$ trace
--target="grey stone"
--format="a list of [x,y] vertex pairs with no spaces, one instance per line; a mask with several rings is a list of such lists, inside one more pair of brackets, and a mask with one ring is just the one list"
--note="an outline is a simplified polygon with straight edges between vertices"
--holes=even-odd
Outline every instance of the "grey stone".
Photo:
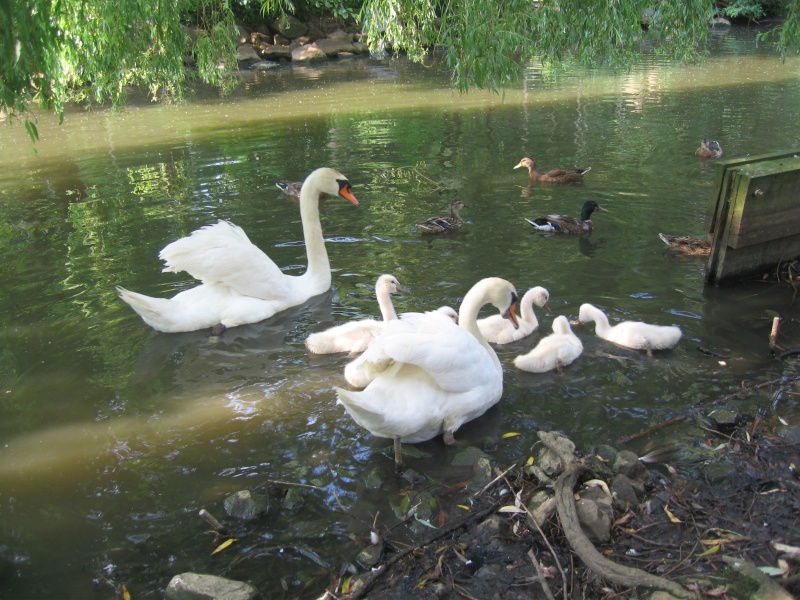
[[452,466],[457,466],[461,467],[466,466],[474,466],[480,458],[488,458],[488,455],[480,449],[474,446],[468,446],[456,454],[451,462]]
[[617,455],[612,465],[612,469],[616,473],[622,474],[631,479],[643,481],[649,478],[647,470],[639,460],[637,455],[633,452],[628,450],[622,450]]
[[636,492],[629,478],[622,474],[618,474],[613,478],[609,487],[611,492],[614,506],[621,511],[625,511],[630,507],[634,507],[638,504],[638,500]]
[[281,59],[290,60],[292,50],[289,46],[279,45],[272,45],[261,49],[260,54],[265,60],[276,61]]
[[295,48],[291,52],[291,57],[293,61],[311,61],[327,59],[327,54],[313,44],[308,44]]
[[328,56],[335,56],[342,52],[354,52],[354,47],[351,41],[344,41],[327,38],[323,38],[314,42],[313,46],[324,52]]
[[258,595],[258,590],[249,584],[212,575],[187,572],[173,577],[166,589],[165,596],[166,600],[254,600]]
[[268,506],[266,497],[262,495],[253,493],[249,490],[242,490],[227,497],[224,502],[224,507],[227,514],[232,517],[245,520],[249,520],[254,519],[266,511]]
[[588,539],[594,543],[607,543],[611,538],[612,514],[611,516],[610,504],[607,508],[603,503],[587,498],[580,498],[575,504],[578,518],[582,528]]
[[261,58],[250,43],[246,43],[238,46],[237,49],[237,60],[241,61],[248,60],[260,61]]
[[286,38],[291,40],[308,34],[309,26],[295,17],[287,14],[284,19],[276,19],[272,24],[271,29]]
[[382,547],[379,543],[378,545],[371,545],[363,549],[357,556],[357,562],[362,565],[365,569],[369,569],[378,564],[382,554]]

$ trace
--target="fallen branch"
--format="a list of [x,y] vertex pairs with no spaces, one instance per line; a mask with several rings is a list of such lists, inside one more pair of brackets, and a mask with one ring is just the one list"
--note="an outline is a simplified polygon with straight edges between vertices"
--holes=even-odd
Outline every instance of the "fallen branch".
[[596,548],[583,532],[579,522],[574,497],[574,489],[581,474],[588,470],[584,464],[578,461],[572,456],[564,456],[557,444],[553,443],[554,434],[546,432],[539,432],[540,439],[549,449],[559,455],[566,469],[558,478],[554,487],[557,511],[563,531],[571,547],[589,569],[602,578],[614,584],[632,588],[645,587],[668,592],[677,598],[697,598],[695,594],[677,583],[642,570],[618,564],[604,557]]

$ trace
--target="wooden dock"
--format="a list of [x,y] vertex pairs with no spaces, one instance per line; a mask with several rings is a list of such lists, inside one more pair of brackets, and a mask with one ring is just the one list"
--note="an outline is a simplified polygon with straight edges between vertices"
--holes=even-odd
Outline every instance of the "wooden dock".
[[706,283],[716,285],[734,282],[772,269],[781,263],[800,257],[800,151],[793,151],[717,161],[716,192],[708,205],[705,224],[711,245],[706,271]]

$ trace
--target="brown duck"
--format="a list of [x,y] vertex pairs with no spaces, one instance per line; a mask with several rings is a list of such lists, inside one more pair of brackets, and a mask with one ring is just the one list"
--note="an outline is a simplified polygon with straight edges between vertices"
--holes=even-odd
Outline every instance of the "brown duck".
[[464,223],[463,219],[459,216],[459,211],[464,208],[470,208],[459,198],[455,198],[451,204],[451,212],[450,216],[433,217],[417,224],[418,230],[425,234],[435,234],[454,231],[460,228]]
[[706,240],[690,236],[676,236],[659,233],[659,237],[667,246],[670,251],[678,254],[690,256],[708,256],[710,253],[710,243]]
[[539,172],[535,167],[535,161],[529,157],[524,157],[513,169],[524,167],[528,169],[530,183],[540,182],[551,183],[574,183],[581,182],[585,173],[587,173],[592,168],[568,169],[555,168],[543,173]]
[[720,158],[723,153],[721,146],[718,141],[705,138],[702,138],[700,147],[695,152],[696,156],[703,158]]

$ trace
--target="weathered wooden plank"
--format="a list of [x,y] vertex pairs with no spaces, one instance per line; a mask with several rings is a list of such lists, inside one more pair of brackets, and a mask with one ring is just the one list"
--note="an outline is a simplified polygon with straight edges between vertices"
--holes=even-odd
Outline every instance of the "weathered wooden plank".
[[716,190],[709,204],[706,215],[706,229],[712,240],[712,246],[706,269],[706,282],[717,284],[737,279],[800,256],[800,152],[794,151],[719,161]]

